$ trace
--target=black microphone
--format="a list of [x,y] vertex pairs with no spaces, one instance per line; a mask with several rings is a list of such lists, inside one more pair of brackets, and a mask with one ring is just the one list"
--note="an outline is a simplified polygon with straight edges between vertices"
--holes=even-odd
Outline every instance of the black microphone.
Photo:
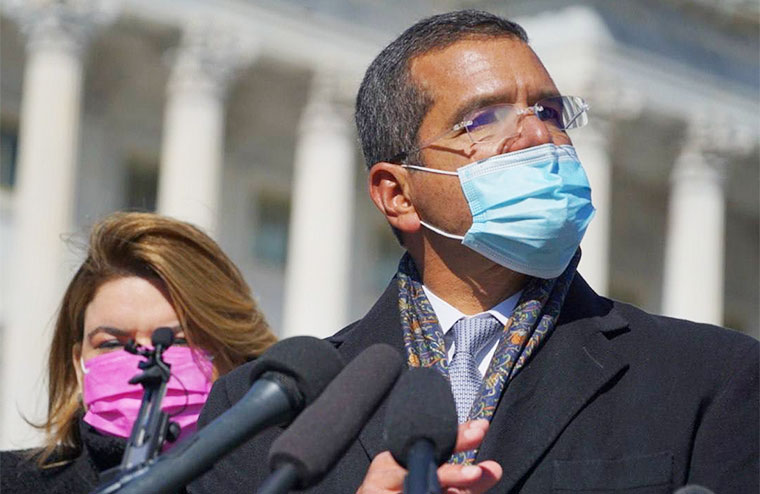
[[288,492],[292,488],[305,489],[319,482],[349,448],[367,421],[376,410],[395,382],[403,367],[403,362],[399,352],[389,345],[377,344],[368,348],[349,363],[315,402],[302,413],[284,433],[273,442],[269,454],[269,466],[273,472],[258,490],[258,494],[271,494]]
[[172,329],[168,327],[160,327],[155,330],[152,335],[151,340],[152,343],[156,352],[162,352],[169,347],[174,343],[175,337],[174,333]]
[[674,494],[715,494],[712,490],[706,488],[695,484],[690,484],[682,487],[675,491]]
[[98,494],[112,493],[118,490],[119,494],[158,493],[172,493],[206,471],[219,459],[265,428],[288,423],[306,406],[316,399],[343,367],[343,360],[331,343],[312,337],[300,336],[283,340],[275,344],[257,359],[251,369],[250,378],[253,384],[250,390],[234,405],[176,448],[140,469],[126,473],[111,483],[97,490]]
[[143,395],[139,411],[130,433],[120,465],[113,469],[102,472],[101,480],[110,479],[114,476],[143,466],[157,457],[166,439],[172,441],[178,436],[174,434],[178,427],[170,421],[169,415],[161,410],[161,404],[166,392],[166,387],[171,375],[170,365],[163,360],[163,354],[174,342],[174,331],[168,327],[160,327],[155,330],[150,338],[154,349],[144,348],[131,339],[124,348],[127,352],[144,357],[146,360],[139,362],[138,366],[141,372],[130,379],[128,384],[140,384],[143,388]]
[[408,470],[404,483],[404,494],[429,494],[441,492],[437,476],[437,467],[447,461],[453,452],[456,443],[458,424],[455,403],[450,386],[444,377],[432,368],[412,368],[401,377],[389,399],[384,432],[385,442],[396,462]]

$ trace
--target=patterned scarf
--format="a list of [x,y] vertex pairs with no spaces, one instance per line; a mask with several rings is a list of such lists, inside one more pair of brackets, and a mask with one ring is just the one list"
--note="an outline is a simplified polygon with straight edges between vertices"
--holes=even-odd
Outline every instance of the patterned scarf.
[[[487,371],[478,397],[475,401],[469,415],[470,420],[485,419],[490,421],[500,398],[507,385],[518,373],[554,328],[567,292],[575,274],[580,255],[579,249],[564,272],[556,279],[530,278],[523,290],[522,295],[501,335],[500,339]],[[419,273],[408,252],[400,261],[396,277],[398,286],[400,316],[408,367],[433,367],[448,380],[448,362],[443,333],[432,307],[424,292]],[[472,463],[478,450],[471,450],[451,456],[450,463]]]

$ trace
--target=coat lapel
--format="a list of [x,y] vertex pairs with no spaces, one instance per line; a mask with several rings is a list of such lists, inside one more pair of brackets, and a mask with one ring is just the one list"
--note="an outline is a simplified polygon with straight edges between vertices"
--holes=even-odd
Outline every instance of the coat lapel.
[[[497,408],[486,438],[478,454],[478,459],[492,459],[498,461],[504,469],[504,475],[499,487],[499,492],[508,492],[542,456],[562,431],[595,395],[600,389],[625,371],[627,363],[609,349],[609,342],[605,334],[626,329],[627,321],[612,308],[612,303],[596,295],[577,274],[567,296],[558,323],[551,337],[509,385]],[[348,362],[368,347],[377,343],[389,344],[405,355],[399,320],[397,287],[394,280],[363,319],[330,338]],[[370,460],[379,453],[387,449],[383,437],[386,400],[370,419],[359,435],[359,442]]]
[[[398,307],[398,295],[395,277],[378,301],[362,319],[329,339],[337,345],[347,363],[368,347],[374,344],[382,343],[390,345],[397,349],[405,360],[405,353],[402,334],[400,328],[400,319]],[[359,436],[359,442],[364,449],[370,460],[379,453],[387,449],[383,436],[384,420],[387,400],[384,400],[362,430]]]
[[563,312],[553,333],[544,346],[510,383],[499,404],[492,420],[489,431],[477,457],[478,461],[492,459],[500,463],[504,472],[499,488],[500,492],[509,492],[540,458],[577,414],[592,400],[600,389],[625,371],[627,363],[609,349],[609,342],[604,333],[622,330],[628,325],[607,300],[597,297],[580,277],[576,276],[563,306]]

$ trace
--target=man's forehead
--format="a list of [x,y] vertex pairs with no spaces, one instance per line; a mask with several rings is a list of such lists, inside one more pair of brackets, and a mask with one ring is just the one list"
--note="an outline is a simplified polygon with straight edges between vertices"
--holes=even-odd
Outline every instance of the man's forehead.
[[[503,42],[484,40],[466,40],[451,45],[443,49],[435,51],[419,57],[416,65],[423,70],[438,70],[455,79],[460,75],[464,78],[470,75],[494,69],[494,63],[503,63],[509,61],[509,54],[517,49],[516,43],[510,40]],[[493,46],[497,49],[488,49]]]
[[468,106],[501,102],[521,102],[557,93],[556,87],[540,60],[526,43],[512,37],[479,37],[463,39],[444,47],[429,51],[411,60],[410,73],[416,85],[437,105],[442,104],[457,110]]

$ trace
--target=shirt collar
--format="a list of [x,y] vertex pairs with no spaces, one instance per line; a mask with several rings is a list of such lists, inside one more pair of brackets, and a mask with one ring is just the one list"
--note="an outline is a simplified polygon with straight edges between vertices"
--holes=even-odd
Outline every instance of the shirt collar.
[[501,324],[506,325],[522,293],[522,289],[510,297],[504,300],[489,310],[470,316],[466,315],[450,304],[436,295],[429,289],[423,285],[423,289],[438,319],[439,325],[445,335],[453,326],[455,322],[464,317],[471,318],[480,317],[484,317],[490,314],[498,320]]

